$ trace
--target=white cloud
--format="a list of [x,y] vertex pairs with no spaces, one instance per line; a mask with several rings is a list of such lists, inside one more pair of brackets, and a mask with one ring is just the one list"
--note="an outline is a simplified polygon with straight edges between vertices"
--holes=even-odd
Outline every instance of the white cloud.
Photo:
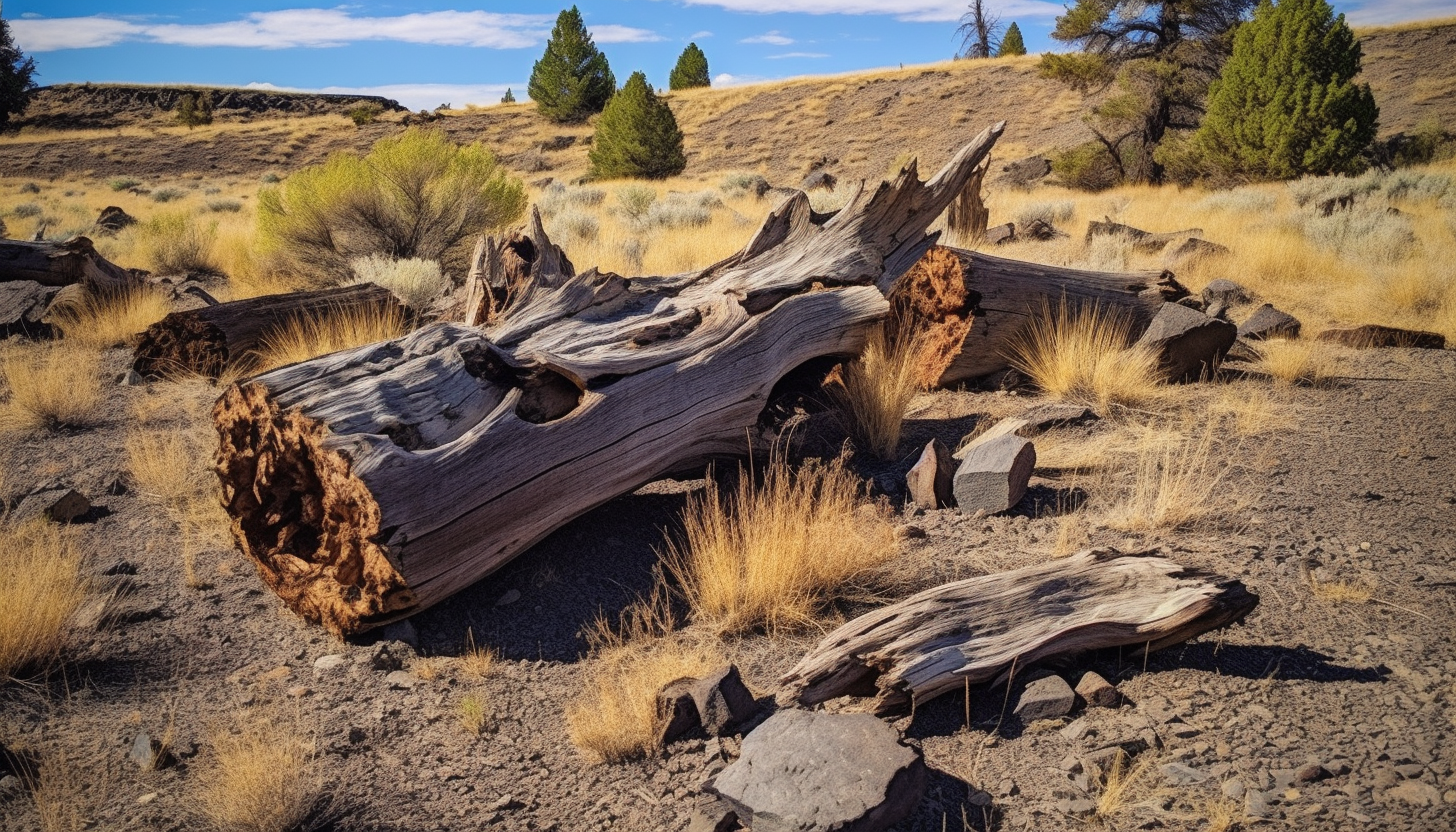
[[750,75],[735,75],[727,73],[722,73],[713,77],[712,82],[713,86],[718,87],[728,87],[745,85],[765,82],[773,79],[764,76]]
[[688,40],[693,41],[700,39],[712,38],[714,34],[713,32],[704,30],[695,33],[689,36]]
[[1346,18],[1351,24],[1364,25],[1389,24],[1435,18],[1446,17],[1452,13],[1452,5],[1450,0],[1366,0],[1355,5],[1354,9],[1346,13]]
[[613,24],[608,24],[589,27],[594,42],[603,44],[657,42],[665,39],[661,36],[650,30]]
[[831,56],[827,53],[807,52],[791,52],[787,53],[765,56],[770,60],[782,59],[810,59],[827,58]]
[[[525,48],[545,42],[553,15],[496,13],[481,11],[446,11],[415,13],[389,17],[354,16],[345,8],[326,9],[296,9],[250,13],[238,20],[213,23],[156,23],[102,16],[63,18],[23,19],[10,22],[14,36],[23,51],[34,52],[110,46],[127,40],[198,47],[232,47],[269,49],[329,47],[364,41],[383,41],[502,49]],[[592,27],[594,38],[601,43],[636,43],[663,40],[651,30],[611,24]]]
[[[894,15],[902,20],[914,22],[934,22],[957,21],[966,10],[965,0],[897,0],[891,3],[884,0],[680,0],[688,5],[713,6],[731,11],[761,13],[856,14]],[[1019,18],[1053,17],[1064,13],[1065,9],[1061,3],[1042,0],[1006,0],[996,4],[995,12],[1004,19]]]
[[795,43],[794,39],[788,37],[783,35],[777,30],[773,30],[764,34],[742,39],[739,43],[748,44],[766,44],[780,46],[785,46]]
[[313,92],[344,95],[360,95],[379,96],[395,100],[412,110],[432,109],[443,103],[448,103],[457,108],[464,108],[467,104],[484,105],[497,105],[508,87],[513,91],[519,101],[527,100],[524,82],[516,84],[491,84],[469,85],[437,83],[399,84],[358,87],[332,86],[320,88],[304,88],[280,86],[264,82],[252,82],[246,88],[302,92]]

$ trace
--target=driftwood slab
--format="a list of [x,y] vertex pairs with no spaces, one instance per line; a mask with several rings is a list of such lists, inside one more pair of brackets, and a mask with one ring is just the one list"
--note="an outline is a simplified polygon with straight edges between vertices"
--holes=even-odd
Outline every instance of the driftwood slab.
[[61,242],[0,239],[0,282],[19,281],[32,281],[44,286],[63,286],[80,283],[93,291],[114,291],[140,284],[140,279],[128,271],[108,261],[97,252],[92,241],[83,235]]
[[938,586],[857,618],[830,633],[780,680],[783,698],[808,707],[843,695],[874,696],[877,713],[892,713],[970,684],[992,682],[1036,662],[1109,647],[1133,646],[1153,652],[1239,621],[1254,609],[1259,599],[1240,582],[1186,568],[1148,552],[1125,555],[1111,549],[1095,549],[1042,564]]
[[[220,442],[216,464],[236,540],[269,585],[298,613],[341,634],[359,632],[423,610],[486,576],[565,523],[664,474],[690,469],[716,457],[741,454],[777,381],[806,362],[854,355],[890,309],[883,293],[935,241],[925,230],[963,189],[1004,128],[1000,124],[983,132],[927,183],[919,180],[913,162],[894,182],[856,191],[838,214],[817,214],[801,192],[778,207],[743,251],[701,271],[672,277],[629,279],[591,269],[574,276],[542,275],[485,328],[435,324],[402,338],[281,368],[231,386],[213,409]],[[537,255],[553,251],[543,234],[533,245]]]

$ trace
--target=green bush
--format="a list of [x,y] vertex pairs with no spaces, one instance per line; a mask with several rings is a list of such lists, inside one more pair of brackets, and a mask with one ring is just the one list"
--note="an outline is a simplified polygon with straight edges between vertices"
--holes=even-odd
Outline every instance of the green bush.
[[376,102],[364,102],[347,111],[346,115],[351,119],[356,126],[362,126],[374,123],[383,112],[383,106]]
[[447,269],[463,271],[468,252],[463,251],[465,239],[516,222],[524,212],[526,197],[523,182],[507,173],[494,155],[480,144],[459,146],[438,131],[413,127],[402,134],[377,141],[365,157],[345,152],[333,154],[325,163],[296,170],[279,187],[263,189],[259,194],[258,223],[260,246],[289,266],[298,276],[320,284],[348,279],[351,259],[376,254],[402,259],[419,258],[441,262]]
[[11,115],[24,114],[36,85],[33,80],[35,65],[33,58],[26,57],[14,44],[6,21],[0,18],[0,128],[7,124]]
[[528,86],[528,93],[536,103],[540,113],[556,122],[581,122],[592,114],[601,111],[613,94],[615,79],[606,58],[595,46],[577,8],[573,7],[560,13],[542,58],[535,63]]
[[1433,162],[1450,158],[1456,155],[1456,137],[1446,131],[1440,120],[1433,116],[1428,116],[1419,123],[1412,135],[1406,137],[1402,145],[1395,150],[1393,160],[1396,166],[1403,167]]
[[1276,5],[1265,0],[1257,7],[1253,19],[1236,29],[1233,51],[1218,80],[1211,84],[1206,115],[1195,138],[1209,166],[1228,174],[1258,179],[1292,179],[1306,174],[1357,173],[1365,167],[1361,154],[1375,138],[1379,112],[1369,86],[1353,82],[1361,67],[1361,47],[1341,15],[1335,16],[1326,0],[1281,0]]
[[1119,170],[1105,146],[1096,142],[1090,142],[1074,148],[1053,154],[1051,161],[1053,173],[1064,186],[1084,191],[1100,191],[1116,186],[1122,180]]
[[15,206],[12,210],[12,214],[18,218],[28,218],[38,216],[42,214],[43,210],[39,204],[33,203],[22,203]]
[[186,212],[178,211],[160,214],[137,226],[135,233],[138,251],[146,267],[156,273],[165,275],[191,273],[220,273],[214,254],[215,224],[202,225]]
[[593,175],[600,178],[619,178],[630,177],[665,178],[680,173],[686,164],[683,148],[683,135],[670,108],[653,91],[642,72],[634,72],[624,87],[611,99],[598,122],[589,156]]
[[243,206],[241,201],[232,199],[209,200],[205,206],[208,211],[218,213],[236,213],[241,211]]
[[709,67],[705,54],[695,43],[690,43],[680,56],[669,77],[669,89],[674,90],[705,87],[711,86]]
[[176,110],[176,118],[179,124],[192,128],[203,125],[211,124],[213,120],[213,106],[210,92],[205,91],[200,93],[185,93],[180,97]]
[[630,185],[617,189],[616,196],[621,210],[630,220],[639,221],[643,220],[656,201],[657,195],[655,190],[649,187],[640,185]]
[[108,185],[112,191],[118,192],[130,189],[138,186],[142,183],[136,179],[128,177],[119,177],[109,180]]
[[173,188],[163,188],[152,192],[150,198],[154,201],[160,203],[165,203],[179,199],[185,196],[184,192],[179,189]]

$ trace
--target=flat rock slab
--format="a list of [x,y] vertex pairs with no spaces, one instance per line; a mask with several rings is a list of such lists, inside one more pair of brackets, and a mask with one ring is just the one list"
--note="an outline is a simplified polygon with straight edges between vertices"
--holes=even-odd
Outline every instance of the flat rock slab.
[[928,774],[919,750],[902,744],[897,730],[869,714],[835,714],[786,709],[772,716],[744,738],[740,757],[717,777],[710,789],[735,808],[739,821],[756,832],[874,832],[888,828],[910,816],[924,796]]
[[1336,343],[1358,349],[1387,348],[1445,349],[1446,337],[1437,333],[1404,329],[1371,324],[1357,327],[1325,330],[1317,335],[1317,340]]
[[1265,303],[1240,325],[1237,330],[1238,337],[1248,340],[1263,340],[1273,338],[1297,338],[1302,325],[1296,318],[1275,308],[1271,304]]
[[1033,681],[1027,685],[1019,697],[1014,713],[1026,725],[1038,720],[1059,718],[1070,713],[1075,703],[1075,694],[1067,682],[1057,675],[1049,675]]
[[977,444],[969,450],[956,472],[952,486],[960,512],[967,514],[983,511],[988,514],[1004,512],[1015,506],[1025,494],[1031,473],[1035,466],[1036,455],[1032,442],[1014,434],[1002,436]]
[[1236,339],[1238,331],[1233,324],[1175,303],[1164,303],[1137,343],[1149,346],[1158,353],[1162,370],[1170,380],[1197,380],[1213,373]]
[[1206,307],[1217,302],[1227,307],[1249,302],[1251,297],[1247,290],[1241,285],[1233,281],[1225,279],[1216,279],[1207,284],[1202,292],[1202,298]]
[[70,523],[90,511],[91,503],[86,497],[73,489],[62,487],[44,489],[31,493],[22,500],[13,512],[13,521],[20,522],[42,519],[60,523]]

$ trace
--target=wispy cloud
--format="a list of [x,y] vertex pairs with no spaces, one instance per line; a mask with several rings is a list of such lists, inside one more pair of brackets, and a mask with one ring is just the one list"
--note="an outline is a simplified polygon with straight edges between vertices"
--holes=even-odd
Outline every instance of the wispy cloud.
[[[913,22],[934,22],[957,21],[966,10],[965,0],[897,0],[891,4],[883,0],[678,0],[688,5],[713,6],[732,11],[761,13],[856,14],[894,15],[901,20]],[[1042,0],[1004,0],[997,3],[995,10],[1003,19],[1019,18],[1051,17],[1065,13],[1065,9],[1061,3]]]
[[[136,41],[198,47],[233,47],[266,49],[331,47],[366,41],[383,41],[499,49],[527,48],[544,42],[549,32],[552,15],[495,13],[482,11],[437,11],[386,17],[355,16],[343,8],[327,9],[297,9],[249,13],[239,20],[198,24],[162,23],[97,15],[84,17],[19,19],[11,22],[13,36],[24,51],[36,52],[103,47],[127,41]],[[664,39],[651,30],[612,24],[590,27],[595,40],[602,43],[634,43],[658,41]]]
[[524,82],[516,84],[488,84],[470,85],[438,83],[401,84],[356,87],[334,86],[315,88],[305,88],[275,85],[264,81],[247,84],[245,88],[350,95],[362,95],[379,96],[395,100],[412,110],[431,109],[445,102],[460,109],[468,104],[483,105],[496,105],[509,87],[519,101],[527,100]]
[[752,75],[738,75],[726,73],[721,73],[713,77],[712,82],[714,87],[726,87],[739,86],[769,81],[773,79],[764,76]]
[[827,53],[807,52],[790,52],[779,54],[766,56],[766,58],[771,60],[784,59],[812,59],[827,58],[831,56]]
[[1449,0],[1365,0],[1354,4],[1355,8],[1346,14],[1347,19],[1351,24],[1364,25],[1387,24],[1451,16],[1454,8]]
[[714,34],[713,32],[704,30],[705,31],[699,31],[689,36],[688,40],[693,41],[700,39],[712,38]]
[[739,43],[748,44],[766,44],[780,46],[785,46],[795,43],[794,39],[785,36],[777,30],[773,30],[764,34],[741,39]]

